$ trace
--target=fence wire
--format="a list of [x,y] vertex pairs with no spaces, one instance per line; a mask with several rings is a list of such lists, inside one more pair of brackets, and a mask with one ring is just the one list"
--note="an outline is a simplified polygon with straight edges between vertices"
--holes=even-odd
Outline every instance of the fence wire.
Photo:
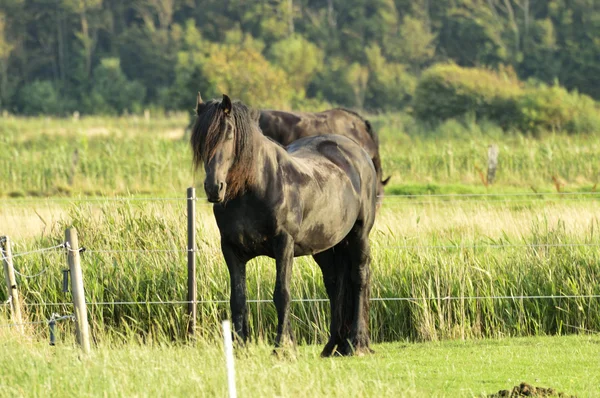
[[[600,197],[600,192],[591,191],[589,192],[535,192],[483,193],[445,194],[388,194],[377,196],[380,198],[402,198],[406,199],[423,198],[483,198],[498,197],[502,198],[519,197],[540,197],[551,196],[566,197],[581,196],[595,199]],[[184,201],[191,200],[200,201],[200,204],[213,205],[204,201],[205,197],[141,197],[131,197],[107,197],[95,198],[85,197],[81,198],[73,197],[66,197],[58,198],[54,197],[40,198],[0,198],[0,202],[67,202],[71,203],[92,202],[115,202],[136,201],[140,202],[163,201]]]
[[75,320],[75,316],[71,314],[67,315],[65,315],[53,314],[49,320],[35,321],[30,322],[14,323],[4,324],[0,324],[0,327],[11,327],[31,325],[42,324],[49,324],[52,322],[56,322],[61,321],[66,319]]
[[[600,294],[591,294],[587,295],[508,295],[486,296],[445,296],[423,297],[374,297],[369,300],[373,302],[393,302],[404,301],[417,303],[423,301],[448,301],[491,300],[512,300],[571,299],[600,299]],[[227,304],[231,301],[223,299],[224,300],[197,300],[193,301],[185,300],[157,301],[116,301],[88,302],[87,305],[94,306],[111,306],[134,305],[173,305],[196,304],[206,305],[217,304]],[[294,303],[316,303],[329,302],[329,298],[297,298],[289,300]],[[69,306],[74,304],[70,302],[58,302],[56,303],[26,303],[25,306],[32,307]],[[273,303],[273,299],[248,299],[246,303]]]

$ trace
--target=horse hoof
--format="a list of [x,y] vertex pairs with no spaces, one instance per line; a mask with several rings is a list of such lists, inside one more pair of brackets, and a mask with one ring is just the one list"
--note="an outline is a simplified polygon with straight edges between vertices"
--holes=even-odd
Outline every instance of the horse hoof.
[[362,347],[357,347],[354,352],[355,355],[360,357],[373,354],[376,352],[370,348],[371,347],[365,346]]
[[335,342],[333,342],[329,341],[325,346],[323,350],[322,351],[320,356],[324,358],[329,357],[331,357],[334,352],[334,350],[336,346]]
[[296,352],[294,348],[292,347],[279,347],[273,349],[272,354],[275,357],[280,360],[296,360]]

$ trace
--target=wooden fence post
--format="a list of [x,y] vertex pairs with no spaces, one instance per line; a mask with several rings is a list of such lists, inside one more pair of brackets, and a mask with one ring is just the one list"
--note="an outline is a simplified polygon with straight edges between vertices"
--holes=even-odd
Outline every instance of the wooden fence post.
[[187,214],[188,218],[187,226],[188,238],[187,245],[188,279],[188,294],[187,298],[188,304],[188,313],[190,318],[188,325],[188,333],[190,336],[194,336],[196,327],[197,315],[197,294],[195,252],[196,245],[195,222],[195,200],[196,202],[195,188],[191,187],[187,189]]
[[495,144],[491,144],[488,148],[488,160],[487,183],[488,185],[492,185],[495,179],[496,171],[498,165],[499,147]]
[[80,258],[77,231],[75,228],[68,228],[66,231],[66,237],[68,256],[67,254],[69,269],[70,267],[72,296],[73,300],[77,340],[85,353],[90,353],[90,347],[89,328],[85,298],[82,272],[80,264]]
[[0,237],[0,244],[2,252],[4,271],[7,288],[7,297],[10,302],[11,314],[11,319],[16,325],[17,329],[20,333],[24,333],[24,328],[19,295],[14,271],[10,241],[9,236]]

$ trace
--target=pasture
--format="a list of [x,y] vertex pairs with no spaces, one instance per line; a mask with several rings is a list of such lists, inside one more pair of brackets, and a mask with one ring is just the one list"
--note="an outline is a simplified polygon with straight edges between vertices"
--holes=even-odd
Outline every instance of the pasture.
[[[592,395],[597,385],[597,334],[600,324],[600,260],[600,197],[594,194],[600,174],[600,142],[593,136],[549,135],[537,138],[502,134],[487,125],[448,123],[428,132],[398,116],[372,117],[374,128],[380,132],[384,176],[393,175],[371,236],[373,258],[370,327],[376,355],[368,358],[323,360],[315,358],[328,329],[328,303],[298,300],[292,303],[292,326],[300,345],[296,362],[277,362],[267,356],[267,345],[253,346],[237,360],[247,365],[240,375],[244,395],[302,395],[311,388],[306,375],[340,373],[333,379],[314,380],[312,391],[319,395],[358,393],[364,395],[403,393],[410,396],[465,396],[509,388],[521,381],[537,384],[529,368],[538,367],[540,384],[583,396]],[[196,349],[181,345],[187,326],[184,304],[148,304],[186,300],[186,249],[185,188],[203,177],[193,175],[188,144],[182,137],[187,115],[140,120],[131,118],[66,120],[5,118],[0,129],[0,235],[10,236],[17,254],[62,243],[66,226],[78,228],[80,244],[86,247],[82,262],[93,340],[99,347],[88,366],[104,374],[102,381],[92,381],[92,369],[81,375],[75,387],[85,395],[94,395],[94,388],[137,390],[144,385],[149,396],[169,387],[182,393],[190,392],[188,383],[202,384],[206,395],[224,394],[224,373],[220,373],[219,321],[228,315],[229,279],[218,243],[218,232],[210,207],[201,199],[197,203],[198,291],[198,341]],[[33,278],[18,277],[29,320],[48,319],[52,313],[70,314],[70,305],[47,306],[42,303],[68,303],[70,298],[61,291],[65,252],[54,250],[15,258],[15,269],[26,275],[42,274]],[[272,260],[252,260],[248,270],[248,290],[250,314],[251,337],[260,342],[273,342],[276,313],[271,301],[275,270]],[[5,347],[16,347],[33,361],[67,363],[77,356],[71,345],[71,323],[60,323],[58,347],[47,347],[47,327],[29,327],[32,342],[17,341],[11,333],[0,334],[2,374],[14,358]],[[294,300],[326,299],[319,269],[310,258],[295,260],[291,294]],[[500,164],[495,185],[485,187],[478,172],[486,168],[487,146],[494,142],[500,147]],[[108,381],[121,366],[102,367],[110,356],[129,370],[137,360],[149,362],[147,374],[120,376],[132,382]],[[65,368],[52,364],[47,373],[12,378],[17,389],[65,375]],[[181,357],[198,364],[189,379],[170,376],[164,385],[149,387],[147,381],[175,372]],[[283,376],[277,384],[253,385],[252,381],[272,371],[272,365]],[[345,382],[366,371],[369,376],[356,384]],[[524,340],[512,337],[562,335]],[[480,196],[435,196],[446,194],[484,194]],[[399,194],[430,194],[434,196],[403,197]],[[494,360],[502,361],[504,368],[494,368]],[[0,316],[6,317],[6,306],[2,306]],[[7,298],[3,287],[0,300]]]
[[[356,396],[369,397],[392,396],[415,397],[482,397],[503,390],[509,390],[523,381],[528,381],[535,386],[552,387],[558,391],[583,397],[597,396],[600,379],[600,339],[596,336],[569,336],[433,342],[425,343],[396,342],[373,345],[376,355],[358,358],[319,358],[320,346],[299,346],[296,359],[280,360],[270,355],[272,347],[261,342],[236,355],[238,397],[300,397],[341,397]],[[133,343],[125,345],[102,345],[96,348],[89,357],[82,357],[78,348],[69,344],[54,347],[3,335],[0,329],[0,368],[2,372],[0,396],[38,396],[50,394],[57,396],[190,396],[227,397],[227,383],[221,344],[198,343],[194,346],[153,345]]]

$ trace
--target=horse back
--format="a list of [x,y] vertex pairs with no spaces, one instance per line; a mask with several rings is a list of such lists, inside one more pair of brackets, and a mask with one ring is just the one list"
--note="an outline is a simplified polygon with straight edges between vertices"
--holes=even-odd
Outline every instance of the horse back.
[[352,139],[364,148],[371,157],[375,156],[378,150],[378,143],[370,129],[370,124],[356,113],[339,108],[316,113],[300,112],[288,112],[272,110],[261,110],[259,124],[263,134],[286,146],[301,138],[319,135],[334,134],[345,136]]
[[368,193],[370,185],[374,185],[376,180],[376,173],[371,159],[364,149],[351,139],[338,135],[328,134],[311,137],[306,137],[296,141],[287,147],[287,152],[294,158],[311,164],[316,175],[326,173],[332,170],[337,170],[347,177],[357,195],[361,196]]

